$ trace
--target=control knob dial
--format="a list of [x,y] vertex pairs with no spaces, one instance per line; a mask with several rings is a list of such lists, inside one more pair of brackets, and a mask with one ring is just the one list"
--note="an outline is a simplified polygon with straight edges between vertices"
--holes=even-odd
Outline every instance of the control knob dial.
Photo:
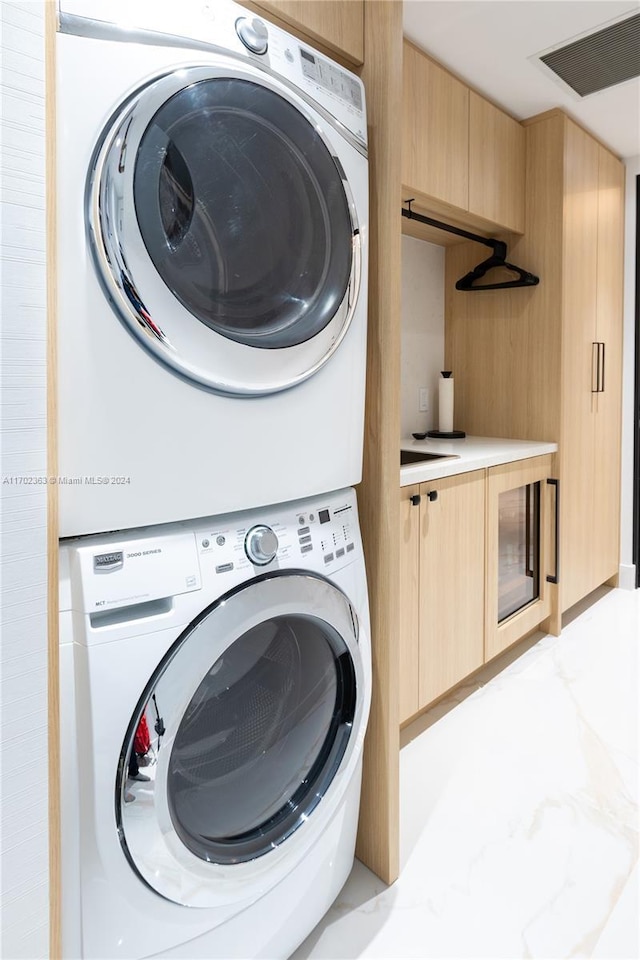
[[271,528],[265,525],[257,525],[249,530],[245,538],[245,551],[248,558],[251,562],[257,565],[266,565],[272,561],[276,555],[279,543],[277,536]]
[[237,35],[247,49],[256,54],[261,55],[266,53],[268,48],[268,31],[264,23],[258,18],[250,19],[246,17],[239,17],[235,24]]

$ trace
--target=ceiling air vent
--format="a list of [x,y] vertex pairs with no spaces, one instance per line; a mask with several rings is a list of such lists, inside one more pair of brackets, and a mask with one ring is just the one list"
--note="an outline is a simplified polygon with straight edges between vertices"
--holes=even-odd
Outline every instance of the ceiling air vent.
[[640,13],[638,13],[540,56],[540,60],[579,95],[583,97],[640,76]]

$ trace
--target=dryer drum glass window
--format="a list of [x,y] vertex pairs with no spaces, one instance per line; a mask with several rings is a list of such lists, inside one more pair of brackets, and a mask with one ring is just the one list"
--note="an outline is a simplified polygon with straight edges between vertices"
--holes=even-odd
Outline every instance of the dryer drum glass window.
[[[325,795],[340,766],[351,737],[356,706],[356,677],[352,657],[342,636],[330,623],[311,615],[286,614],[266,619],[242,634],[215,659],[178,716],[173,717],[176,653],[170,655],[143,701],[150,728],[160,714],[168,736],[156,744],[158,765],[141,769],[157,781],[149,786],[158,790],[161,780],[173,830],[184,846],[200,859],[223,865],[250,861],[273,850],[303,823]],[[129,768],[140,711],[136,713],[123,748],[117,794],[122,815],[127,805],[126,789],[122,799],[122,780]],[[211,647],[216,639],[215,618],[204,618],[183,641],[183,645],[200,633],[199,642]],[[137,811],[132,811],[132,822],[126,829],[131,840]],[[145,784],[137,800],[144,804]]]
[[176,93],[157,111],[140,142],[134,177],[135,209],[144,243],[160,276],[188,311],[216,332],[235,341],[264,348],[287,347],[311,339],[330,322],[344,298],[350,276],[352,236],[351,220],[340,173],[326,145],[300,111],[272,90],[245,80],[221,78],[197,82]]

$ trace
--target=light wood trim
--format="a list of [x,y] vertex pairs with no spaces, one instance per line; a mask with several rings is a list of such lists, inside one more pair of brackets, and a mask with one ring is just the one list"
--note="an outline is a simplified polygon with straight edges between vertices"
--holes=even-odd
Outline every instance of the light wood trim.
[[[48,791],[49,859],[49,956],[54,959],[62,956],[61,905],[62,900],[61,877],[60,757],[59,672],[58,548],[58,509],[57,486],[47,485],[47,534],[48,550],[47,567],[48,589],[47,619],[48,627]],[[51,0],[45,1],[45,114],[46,150],[47,306],[47,464],[49,476],[58,476],[57,438],[57,288],[56,161],[56,72],[55,49],[57,22],[56,4]]]
[[[420,526],[419,657],[419,686],[420,708],[425,707],[482,665],[484,658],[483,642],[485,598],[485,470],[478,470],[421,484]],[[437,493],[437,500],[429,501],[429,493]]]
[[563,501],[561,530],[563,565],[561,592],[562,609],[566,610],[593,589],[592,568],[594,499],[594,472],[596,467],[595,430],[596,397],[592,390],[592,369],[593,343],[596,339],[597,252],[598,208],[598,144],[581,127],[566,119],[565,126],[564,182],[563,286],[562,291],[563,331],[562,368],[563,387],[562,410],[562,441],[560,449],[560,463]]
[[[552,592],[545,578],[549,572],[552,521],[549,490],[545,480],[551,476],[553,456],[547,455],[490,468],[487,473],[486,590],[485,660],[488,661],[521,639],[549,617],[552,612]],[[498,602],[499,522],[499,499],[500,493],[540,481],[540,561],[539,598],[500,624],[497,619]]]
[[525,222],[525,130],[518,122],[471,89],[469,104],[469,211],[514,231],[523,233]]
[[464,210],[468,209],[469,88],[406,40],[403,45],[404,58],[403,73],[402,183],[426,195]]
[[399,673],[400,723],[404,722],[412,716],[420,709],[419,694],[419,608],[420,586],[420,505],[415,506],[411,501],[412,497],[420,494],[419,484],[400,488],[400,560],[399,571],[400,575],[399,594]]
[[401,237],[398,197],[400,186],[400,158],[401,118],[398,108],[402,93],[402,5],[392,0],[365,3],[365,63],[362,75],[366,90],[369,128],[370,168],[370,228],[368,344],[363,481],[357,490],[367,568],[372,629],[373,663],[373,699],[365,747],[361,811],[356,851],[359,858],[388,884],[397,878],[399,867],[399,679],[397,643],[399,608],[398,581],[399,557],[398,440],[400,433],[400,367]]
[[592,563],[592,582],[595,587],[618,574],[620,558],[620,492],[622,377],[623,291],[624,165],[608,151],[599,146],[596,323],[596,340],[605,343],[604,365],[605,369],[604,392],[596,395],[595,451],[593,536]]
[[364,0],[273,0],[254,0],[246,2],[242,4],[259,15],[265,14],[285,30],[293,31],[304,39],[308,38],[311,45],[327,51],[332,58],[346,61],[351,69],[362,64],[364,57]]

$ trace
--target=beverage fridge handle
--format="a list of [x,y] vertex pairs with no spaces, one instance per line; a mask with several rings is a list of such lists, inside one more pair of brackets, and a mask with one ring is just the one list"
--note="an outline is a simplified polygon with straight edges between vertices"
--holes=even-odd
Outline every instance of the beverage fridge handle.
[[560,570],[559,524],[560,496],[559,480],[554,478],[547,478],[547,484],[555,487],[555,512],[554,529],[555,553],[554,574],[545,576],[548,583],[559,584]]

